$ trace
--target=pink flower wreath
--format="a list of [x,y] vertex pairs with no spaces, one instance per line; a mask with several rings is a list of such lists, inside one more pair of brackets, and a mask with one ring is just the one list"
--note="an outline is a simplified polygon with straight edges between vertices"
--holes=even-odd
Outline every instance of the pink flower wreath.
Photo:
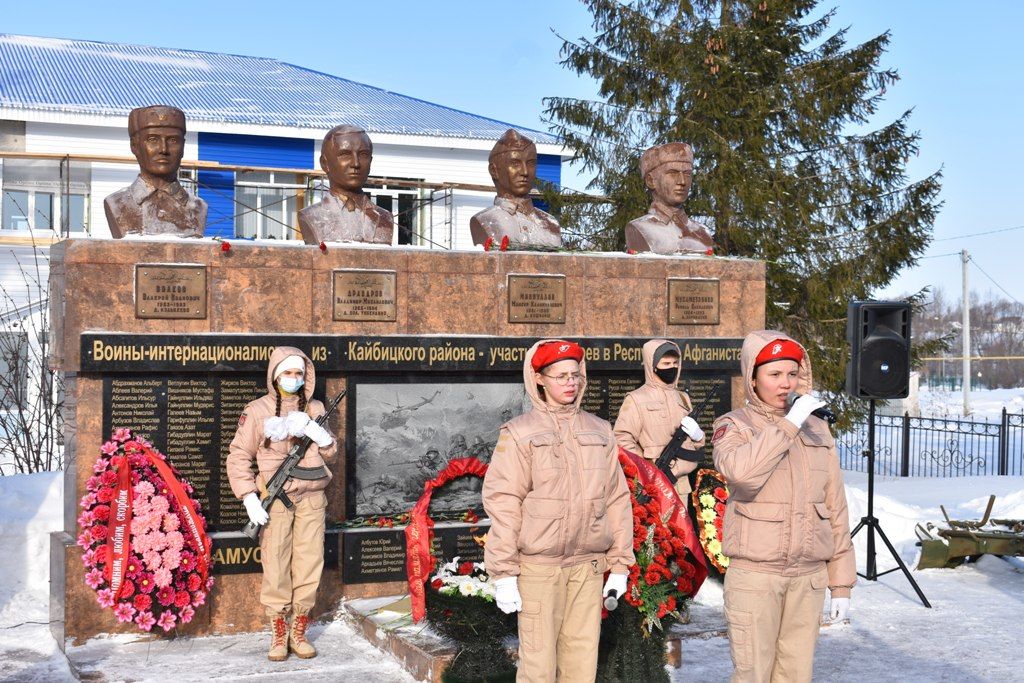
[[84,551],[85,583],[94,590],[100,606],[112,609],[119,623],[134,622],[142,631],[150,631],[155,624],[166,632],[193,619],[196,608],[204,603],[214,581],[208,574],[210,563],[210,540],[206,532],[206,522],[194,497],[194,490],[150,443],[134,436],[129,429],[116,429],[111,440],[102,445],[100,455],[93,467],[94,474],[86,483],[87,492],[79,503],[83,510],[77,521],[81,531],[77,543]]

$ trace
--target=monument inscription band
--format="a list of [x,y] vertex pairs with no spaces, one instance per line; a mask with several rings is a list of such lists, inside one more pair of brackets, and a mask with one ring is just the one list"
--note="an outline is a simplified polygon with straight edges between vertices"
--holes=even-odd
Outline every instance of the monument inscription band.
[[154,264],[136,264],[135,269],[135,283],[134,292],[136,317],[141,318],[176,319],[205,319],[207,315],[207,268],[201,264],[182,264],[176,265]]

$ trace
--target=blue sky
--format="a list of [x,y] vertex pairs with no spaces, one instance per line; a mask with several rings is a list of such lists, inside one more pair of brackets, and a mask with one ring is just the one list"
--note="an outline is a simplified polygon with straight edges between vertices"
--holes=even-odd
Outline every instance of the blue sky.
[[[11,33],[135,43],[270,57],[531,128],[547,129],[541,118],[543,96],[595,97],[595,86],[558,65],[560,42],[553,30],[572,38],[590,34],[589,15],[576,0],[520,0],[514,3],[470,2],[351,2],[334,4],[194,2],[160,3],[161,12],[141,12],[135,9],[141,3],[103,2],[101,12],[96,4],[77,2],[8,3],[0,30]],[[848,0],[821,6],[837,6],[836,26],[850,26],[850,41],[861,41],[889,29],[893,38],[882,64],[898,69],[902,79],[890,92],[877,120],[880,126],[913,107],[912,126],[922,133],[921,153],[909,166],[911,178],[920,178],[941,167],[944,171],[943,208],[935,226],[935,241],[918,267],[908,270],[877,296],[894,296],[929,285],[942,287],[956,298],[960,287],[959,255],[941,256],[967,248],[978,265],[969,272],[973,291],[1003,295],[978,267],[1019,301],[1024,301],[1020,262],[1024,259],[1024,228],[958,240],[956,236],[1024,226],[1020,165],[1024,162],[1024,136],[1020,113],[1024,106],[1024,59],[1020,31],[1024,23],[1024,3],[991,0],[968,3],[915,0]],[[584,181],[566,168],[565,183],[578,186]]]

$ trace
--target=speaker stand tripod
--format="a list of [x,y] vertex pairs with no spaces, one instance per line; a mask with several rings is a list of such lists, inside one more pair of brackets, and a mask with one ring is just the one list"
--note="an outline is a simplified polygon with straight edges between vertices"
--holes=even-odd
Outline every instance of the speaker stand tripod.
[[[875,449],[875,415],[876,403],[873,398],[869,403],[868,446],[864,453],[868,460],[867,466],[868,476],[868,504],[867,515],[862,518],[851,533],[851,539],[864,527],[867,532],[866,572],[859,575],[870,581],[876,581],[879,577],[897,570],[901,570],[926,608],[931,608],[930,604],[892,544],[886,536],[873,512]],[[880,573],[877,570],[876,560],[875,537],[876,532],[885,544],[898,566]]]

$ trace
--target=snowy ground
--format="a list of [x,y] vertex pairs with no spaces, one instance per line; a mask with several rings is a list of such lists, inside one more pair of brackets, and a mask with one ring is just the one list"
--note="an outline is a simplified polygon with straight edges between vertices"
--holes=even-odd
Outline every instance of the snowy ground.
[[[823,628],[815,660],[816,681],[1024,681],[1019,652],[1024,610],[1024,561],[988,558],[954,570],[932,569],[912,573],[934,607],[925,610],[900,571],[872,583],[862,580],[854,592],[850,624]],[[338,680],[365,683],[411,681],[395,660],[371,648],[348,624],[337,622],[313,627],[311,637],[322,654],[314,660],[271,664],[265,659],[266,634],[145,641],[124,636],[94,639],[73,651],[73,659],[91,670],[103,670],[107,681],[201,681]],[[0,477],[0,543],[7,551],[0,554],[0,681],[68,681],[76,677],[48,631],[48,532],[60,527],[61,483],[57,473],[27,476]],[[1024,518],[1024,477],[972,477],[952,479],[876,479],[875,515],[905,561],[913,568],[918,554],[912,527],[918,522],[941,520],[940,502],[957,518],[981,518],[989,492],[999,496],[993,516]],[[674,681],[710,683],[729,679],[728,641],[722,637],[683,640],[683,668],[670,671]],[[851,519],[854,523],[866,514],[866,475],[846,473]],[[720,611],[721,594],[710,584],[699,596],[695,611]],[[879,543],[879,570],[895,566],[886,549]],[[862,571],[866,537],[863,532],[854,539]]]
[[[1019,414],[1024,413],[1024,388],[1014,388],[1012,389],[981,389],[972,391],[970,397],[971,415],[966,419],[979,422],[998,422],[1001,418],[1001,411],[1005,407],[1008,413]],[[921,387],[918,400],[922,417],[939,418],[961,418],[963,413],[963,392],[937,388]]]

